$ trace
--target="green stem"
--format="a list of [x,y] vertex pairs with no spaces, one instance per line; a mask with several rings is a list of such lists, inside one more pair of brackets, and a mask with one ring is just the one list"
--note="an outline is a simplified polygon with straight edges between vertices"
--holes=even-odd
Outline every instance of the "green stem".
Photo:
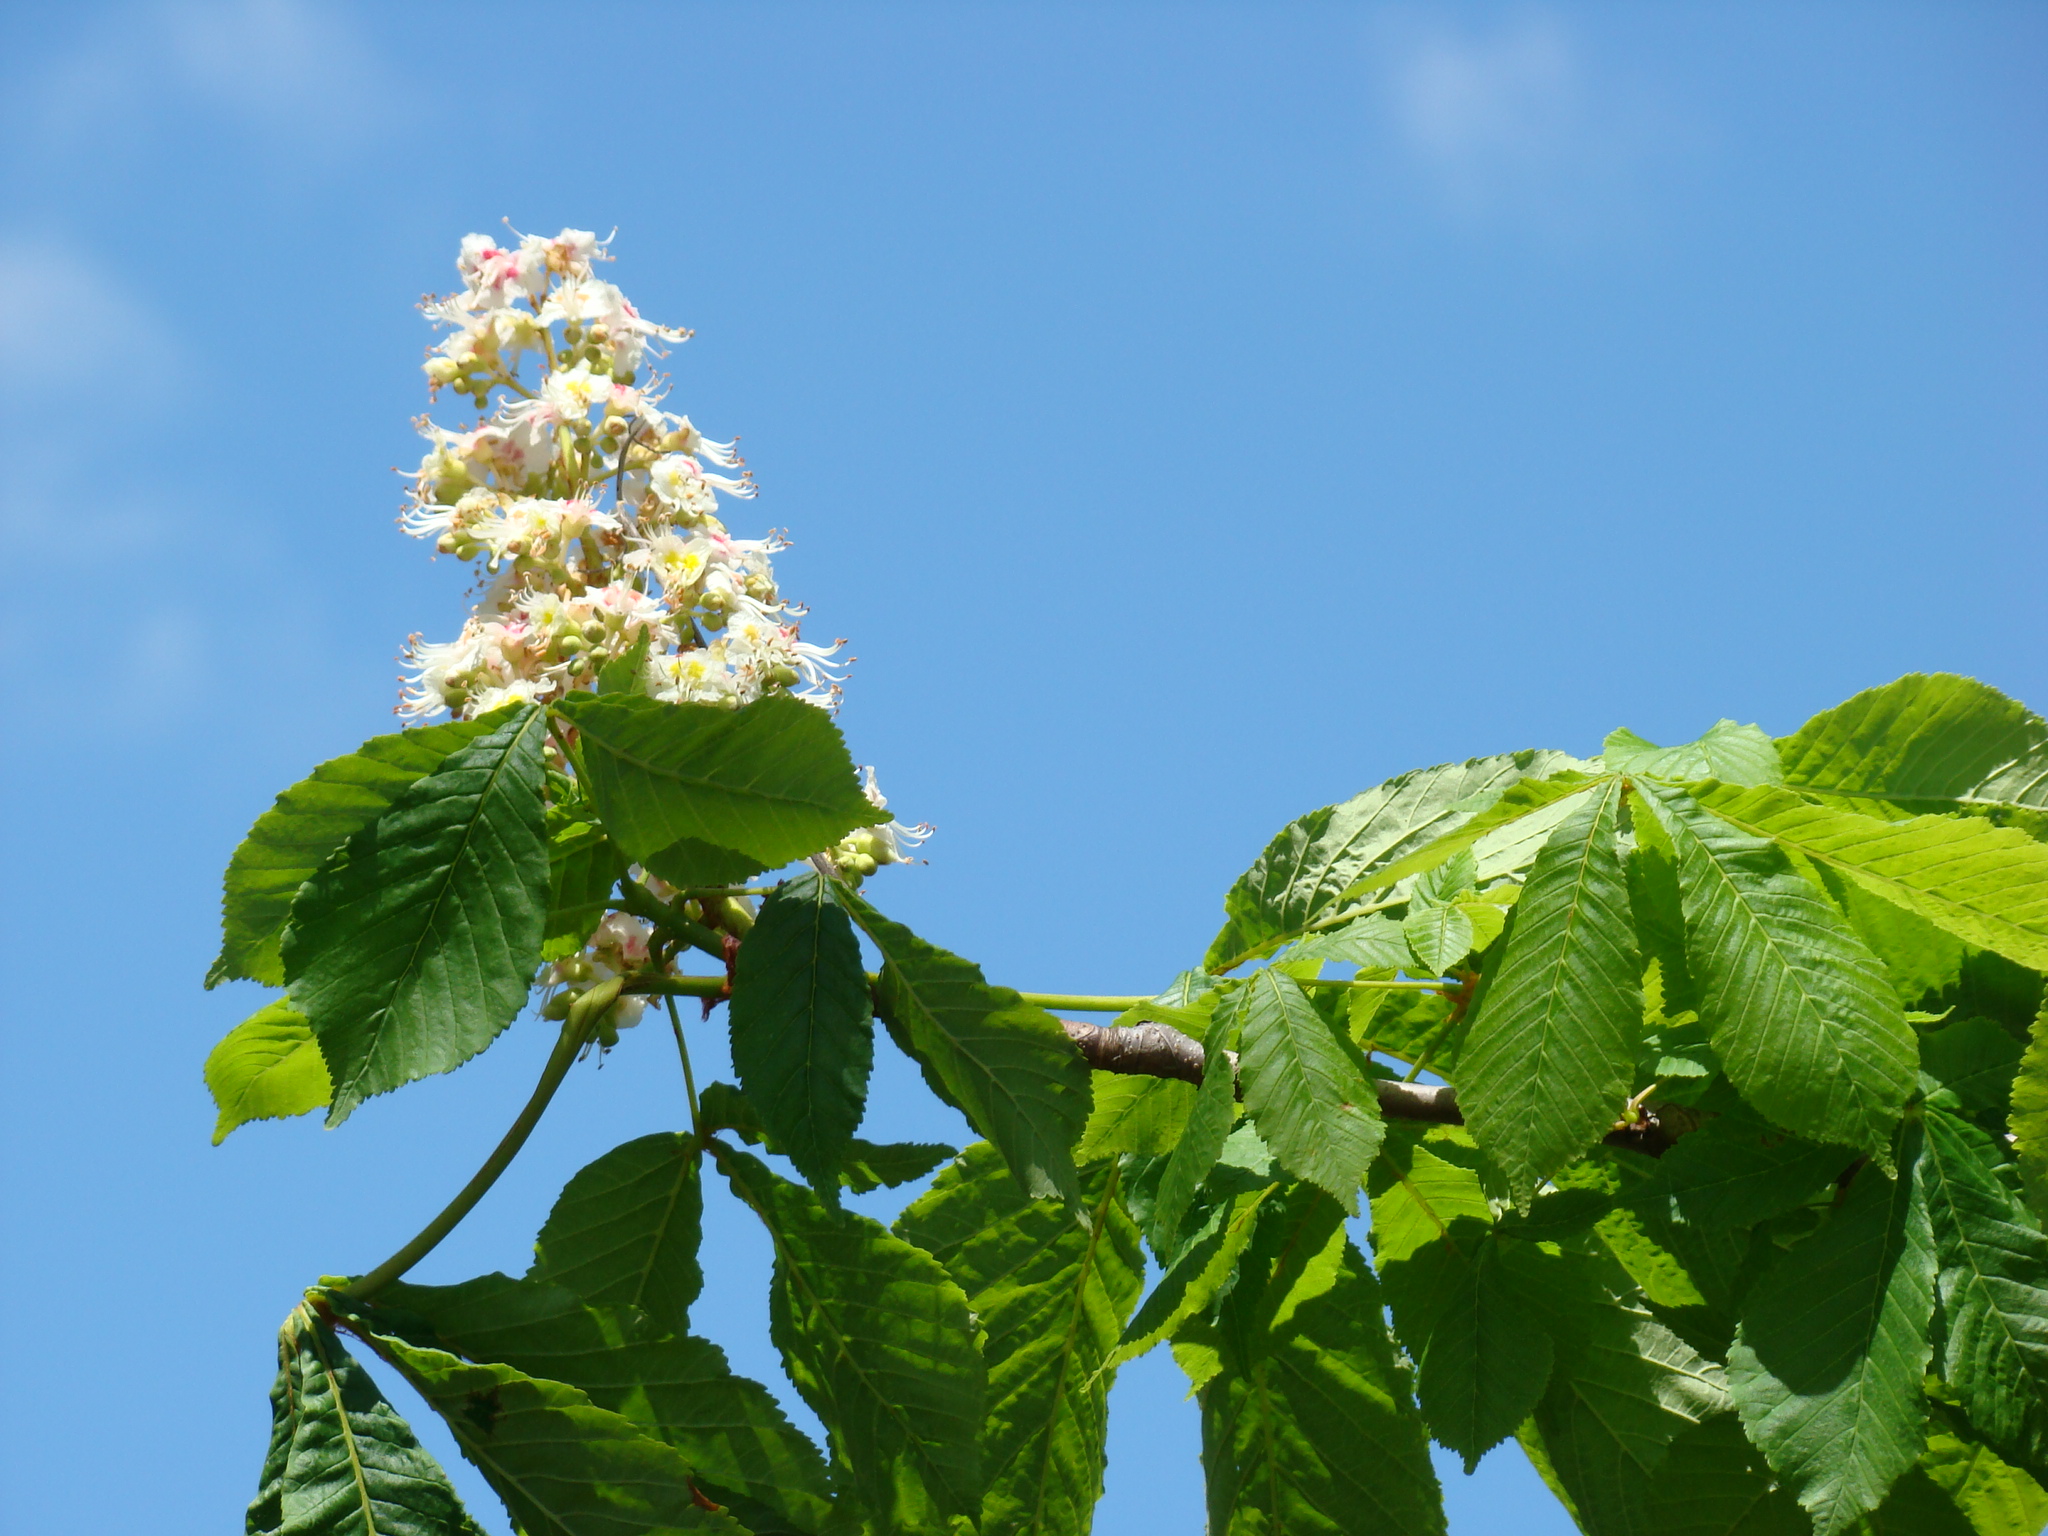
[[670,976],[644,974],[631,977],[621,990],[629,994],[722,998],[725,993],[727,979],[723,976]]
[[672,993],[664,998],[680,1057],[693,1134],[701,1144],[703,1137],[698,1096],[695,1088],[692,1066],[680,1017]]
[[588,1022],[581,1018],[565,1023],[542,1074],[528,1102],[488,1158],[458,1194],[414,1238],[373,1271],[347,1285],[346,1293],[360,1300],[368,1300],[403,1275],[443,1240],[487,1193],[522,1148],[566,1076],[584,1042]]
[[629,912],[651,922],[692,947],[722,962],[725,957],[723,939],[710,928],[689,918],[677,908],[660,901],[634,880],[621,880],[619,904]]

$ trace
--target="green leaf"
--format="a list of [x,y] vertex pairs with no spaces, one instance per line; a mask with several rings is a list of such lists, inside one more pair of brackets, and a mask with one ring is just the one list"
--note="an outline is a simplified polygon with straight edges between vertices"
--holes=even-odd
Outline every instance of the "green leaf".
[[1442,977],[1453,963],[1463,958],[1475,945],[1475,927],[1471,917],[1460,905],[1440,904],[1413,911],[1401,924],[1401,931],[1417,964],[1426,975]]
[[1244,1000],[1243,993],[1233,993],[1215,1026],[1205,1060],[1203,1081],[1198,1090],[1186,1124],[1161,1174],[1147,1233],[1154,1250],[1164,1263],[1174,1260],[1183,1223],[1197,1193],[1215,1165],[1233,1125],[1236,1112],[1236,1079],[1227,1048]]
[[1860,885],[1974,945],[1993,950],[2033,969],[2048,968],[2048,848],[2022,832],[1975,817],[1932,815],[1892,822],[1812,803],[1788,790],[1696,786],[1698,800],[1725,821],[1754,835],[1772,839],[1824,865],[1839,869]]
[[2048,723],[2017,702],[1976,680],[1951,674],[1913,674],[1865,692],[1807,722],[1797,733],[1779,744],[1788,784],[1829,793],[1911,803],[2048,807]]
[[381,1332],[482,1363],[507,1365],[529,1377],[566,1384],[587,1395],[595,1406],[628,1419],[644,1433],[679,1450],[692,1483],[720,1503],[746,1502],[776,1512],[774,1529],[819,1530],[830,1515],[827,1468],[816,1447],[792,1426],[765,1387],[731,1372],[721,1349],[697,1337],[663,1337],[630,1310],[588,1306],[562,1286],[492,1274],[454,1286],[391,1285],[364,1318]]
[[712,704],[662,704],[642,696],[571,694],[558,706],[579,732],[585,780],[612,837],[633,857],[662,868],[664,851],[715,868],[731,868],[728,851],[756,869],[771,869],[831,845],[849,831],[889,819],[862,795],[851,758],[835,725],[824,711],[784,695],[769,695],[736,710]]
[[[1228,920],[1209,950],[1204,967],[1211,971],[1229,970],[1329,916],[1368,887],[1362,883],[1427,848],[1447,858],[1459,848],[1431,846],[1470,824],[1517,782],[1583,766],[1563,753],[1526,751],[1413,771],[1390,780],[1342,804],[1317,810],[1291,823],[1277,835],[1254,866],[1234,884],[1224,900]],[[1536,808],[1516,805],[1515,815]]]
[[1484,953],[1506,928],[1508,908],[1483,896],[1461,901],[1456,905],[1472,924],[1471,952]]
[[875,991],[876,1008],[900,1044],[980,1132],[1000,1149],[1021,1186],[1031,1196],[1077,1197],[1078,1183],[1070,1151],[1091,1111],[1088,1067],[1055,1018],[1009,989],[988,985],[979,967],[926,942],[841,885],[837,898],[881,953],[883,965]]
[[205,981],[209,988],[226,979],[249,979],[272,987],[285,984],[279,942],[297,892],[334,850],[383,813],[406,788],[436,768],[447,756],[502,723],[501,713],[479,720],[443,724],[371,738],[355,752],[322,763],[306,779],[279,794],[272,808],[260,816],[232,857],[223,879],[223,946]]
[[365,1330],[368,1340],[442,1416],[466,1457],[480,1469],[522,1530],[561,1536],[650,1536],[671,1530],[702,1530],[745,1536],[738,1523],[699,1504],[688,1464],[678,1451],[621,1414],[598,1408],[586,1393],[562,1382],[537,1378],[503,1363],[470,1363],[448,1352]]
[[977,1438],[984,1416],[986,1377],[965,1295],[933,1257],[853,1212],[832,1210],[809,1190],[776,1177],[744,1152],[713,1147],[735,1194],[761,1218],[775,1244],[776,1263],[771,1296],[771,1333],[793,1383],[832,1433],[835,1463],[848,1468],[855,1488],[885,1529],[944,1529],[953,1517],[977,1518],[985,1484]]
[[2037,1216],[2048,1214],[2048,1002],[2044,1002],[2032,1025],[2030,1038],[2011,1088],[2010,1129],[2028,1203]]
[[1833,1536],[1882,1503],[1888,1489],[1919,1457],[1925,1434],[1920,1382],[1929,1360],[1936,1263],[1918,1147],[1919,1131],[1906,1128],[1896,1181],[1866,1167],[1851,1184],[1846,1201],[1824,1227],[1778,1259],[1749,1295],[1728,1365],[1731,1389],[1749,1435],[1815,1520],[1817,1536]]
[[1690,969],[1700,988],[1702,1018],[1733,1082],[1754,1106],[1775,1121],[1813,1140],[1835,1142],[1882,1156],[1889,1147],[1890,1131],[1916,1082],[1916,1047],[1899,1002],[1880,965],[1816,886],[1796,873],[1775,845],[1732,829],[1677,789],[1646,782],[1639,787],[1677,851]]
[[1425,1307],[1407,1306],[1402,1335],[1417,1363],[1417,1396],[1434,1438],[1461,1456],[1469,1474],[1486,1451],[1514,1432],[1542,1398],[1553,1364],[1553,1343],[1545,1329],[1530,1326],[1528,1297],[1513,1271],[1532,1252],[1526,1243],[1502,1243],[1486,1226],[1469,1218],[1453,1224],[1451,1235],[1417,1254],[1403,1266],[1403,1280],[1413,1296],[1427,1276],[1426,1323],[1417,1326],[1416,1313]]
[[1193,1084],[1168,1079],[1096,1071],[1091,1074],[1094,1108],[1075,1150],[1076,1161],[1083,1165],[1124,1154],[1151,1156],[1170,1155],[1182,1139],[1197,1095]]
[[1747,1116],[1721,1115],[1706,1122],[1677,1141],[1660,1159],[1645,1189],[1647,1198],[1665,1205],[1674,1216],[1696,1226],[1712,1228],[1746,1227],[1785,1213],[1824,1195],[1853,1157],[1848,1151],[1803,1141]]
[[1738,1415],[1720,1414],[1684,1431],[1674,1439],[1650,1490],[1644,1528],[1661,1536],[1809,1536],[1812,1524],[1789,1493],[1777,1487],[1764,1460],[1744,1436]]
[[1383,914],[1360,917],[1340,926],[1309,935],[1286,950],[1284,959],[1289,962],[1313,959],[1338,963],[1348,963],[1367,969],[1393,970],[1410,965],[1412,953],[1403,923]]
[[1468,1033],[1459,1061],[1458,1100],[1477,1139],[1505,1173],[1517,1204],[1528,1204],[1535,1187],[1611,1129],[1629,1096],[1642,1010],[1638,955],[1617,831],[1623,793],[1617,780],[1583,796],[1538,856],[1516,909],[1515,927]]
[[1655,962],[1657,1000],[1666,1016],[1697,1012],[1697,991],[1686,959],[1683,908],[1678,883],[1676,854],[1654,815],[1634,815],[1631,819],[1635,845],[1627,857],[1629,906],[1636,928],[1637,946],[1645,961],[1647,990],[1649,963]]
[[1568,1252],[1542,1268],[1548,1302],[1541,1316],[1557,1346],[1551,1382],[1533,1417],[1555,1475],[1568,1491],[1582,1528],[1593,1536],[1652,1531],[1646,1516],[1672,1445],[1699,1424],[1726,1412],[1728,1401],[1721,1370],[1604,1277],[1601,1263]]
[[768,1134],[814,1186],[836,1201],[840,1163],[863,1113],[873,1054],[873,1031],[869,987],[853,925],[833,898],[830,882],[808,871],[771,893],[738,951],[729,1011],[733,1065]]
[[1391,1126],[1371,1173],[1371,1238],[1378,1263],[1390,1291],[1394,1290],[1393,1270],[1426,1245],[1443,1237],[1463,1217],[1489,1224],[1494,1218],[1476,1166],[1476,1152],[1468,1133],[1455,1127],[1426,1127],[1410,1122]]
[[1623,728],[1610,733],[1603,746],[1603,762],[1608,771],[1681,781],[1712,779],[1737,786],[1783,783],[1784,773],[1776,747],[1769,736],[1753,724],[1744,726],[1724,718],[1693,742],[1662,749]]
[[1201,971],[1183,971],[1162,993],[1119,1014],[1112,1022],[1119,1026],[1132,1026],[1147,1022],[1163,1023],[1201,1040],[1206,1034],[1210,1017],[1219,1000],[1218,980]]
[[643,628],[637,640],[629,649],[605,662],[599,669],[595,691],[602,695],[630,694],[638,692],[653,634],[652,629]]
[[577,820],[554,831],[549,844],[550,895],[542,948],[543,960],[558,960],[581,950],[605,914],[610,896],[620,877],[621,859],[601,827]]
[[385,812],[353,835],[306,884],[294,906],[282,951],[293,1002],[309,1020],[335,1085],[327,1124],[339,1125],[363,1100],[424,1076],[450,1070],[487,1047],[521,1009],[539,958],[549,883],[541,791],[545,712],[523,705],[398,795]]
[[440,1466],[420,1447],[412,1430],[331,1331],[302,1307],[293,1313],[280,1334],[280,1371],[272,1391],[273,1433],[261,1490],[246,1515],[248,1536],[314,1536],[482,1536]]
[[1269,968],[1248,979],[1239,1011],[1241,1034],[1239,1069],[1246,1109],[1283,1167],[1329,1192],[1349,1213],[1358,1211],[1357,1191],[1384,1135],[1376,1093],[1348,1044],[1315,1008],[1294,978]]
[[1255,1236],[1261,1206],[1278,1186],[1271,1184],[1228,1195],[1209,1208],[1206,1220],[1184,1242],[1156,1284],[1127,1324],[1105,1368],[1114,1368],[1142,1356],[1162,1340],[1174,1337],[1184,1323],[1209,1307],[1232,1275],[1238,1260]]
[[687,1327],[689,1309],[701,1289],[703,1278],[697,1255],[701,1239],[702,1198],[699,1148],[693,1136],[663,1131],[619,1145],[579,1171],[561,1191],[537,1239],[532,1279],[558,1284],[592,1305],[638,1307],[667,1332],[683,1333]]
[[1941,1375],[1954,1390],[1976,1429],[2004,1456],[2036,1470],[2048,1464],[2048,1241],[1988,1164],[1996,1162],[1996,1151],[1983,1133],[1938,1108],[1925,1115],[1924,1180],[1939,1270],[1938,1291],[1944,1324]]
[[1853,929],[1882,961],[1902,1002],[1911,1007],[1931,997],[1948,994],[1959,985],[1968,951],[1962,940],[1914,912],[1874,893],[1838,868],[1808,861],[1808,867],[1848,919]]
[[978,1528],[981,1536],[1058,1536],[1087,1530],[1102,1489],[1112,1370],[1105,1366],[1142,1288],[1144,1261],[1136,1229],[1114,1199],[1115,1169],[1098,1170],[1083,1186],[1090,1216],[1083,1226],[1066,1207],[1022,1198],[996,1150],[985,1143],[973,1146],[895,1223],[896,1234],[934,1254],[961,1287],[984,1334],[989,1410],[980,1443],[988,1481]]
[[1942,1431],[1931,1435],[1917,1471],[1944,1494],[1965,1518],[1973,1536],[2037,1536],[2048,1524],[2048,1493],[2027,1473],[2004,1462],[1988,1448]]
[[282,998],[267,1005],[228,1033],[210,1052],[204,1066],[205,1081],[219,1111],[211,1142],[218,1146],[232,1130],[253,1120],[292,1117],[327,1106],[331,1091],[326,1067],[307,1021]]
[[1210,1530],[1216,1536],[1442,1536],[1446,1525],[1423,1426],[1383,1325],[1380,1297],[1370,1271],[1347,1239],[1340,1207],[1311,1186],[1296,1186],[1266,1221],[1214,1328],[1219,1369],[1201,1390],[1204,1463]]
[[1988,1018],[1974,1017],[1955,1021],[1920,1035],[1921,1070],[1954,1097],[1954,1105],[1967,1115],[1988,1117],[2002,1127],[2009,1111],[2013,1082],[2025,1047],[2001,1026]]
[[[849,1140],[842,1157],[838,1183],[857,1194],[913,1182],[957,1155],[957,1149],[944,1144],[904,1143],[873,1143],[857,1137]],[[700,1096],[700,1119],[705,1132],[733,1130],[749,1145],[764,1145],[769,1152],[782,1155],[782,1146],[771,1136],[765,1135],[757,1110],[736,1087],[722,1082],[708,1085]]]

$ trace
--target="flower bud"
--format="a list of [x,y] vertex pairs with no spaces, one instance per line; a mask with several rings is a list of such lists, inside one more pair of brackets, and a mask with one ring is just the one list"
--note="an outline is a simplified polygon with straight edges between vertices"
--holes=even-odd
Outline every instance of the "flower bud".
[[568,991],[564,991],[556,994],[545,1002],[541,1009],[541,1016],[545,1019],[558,1022],[566,1018],[570,1008],[576,1000],[576,994]]
[[594,969],[591,962],[582,954],[569,956],[555,966],[557,977],[566,982],[578,982],[590,980],[594,975]]
[[461,536],[450,530],[440,535],[436,542],[435,547],[440,553],[449,554],[454,554],[461,548],[465,541]]
[[593,619],[584,623],[581,628],[582,635],[589,642],[594,644],[603,640],[607,633],[607,628],[601,620]]
[[437,356],[428,360],[423,366],[423,370],[433,384],[446,385],[454,382],[460,375],[460,366],[452,358]]

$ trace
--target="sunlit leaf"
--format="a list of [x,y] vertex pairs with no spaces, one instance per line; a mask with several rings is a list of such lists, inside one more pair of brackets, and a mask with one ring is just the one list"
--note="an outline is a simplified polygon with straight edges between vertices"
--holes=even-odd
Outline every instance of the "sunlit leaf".
[[218,1146],[233,1129],[257,1119],[294,1117],[327,1106],[332,1092],[327,1069],[309,1024],[283,999],[268,1004],[227,1034],[208,1054],[203,1072],[218,1111],[212,1142]]

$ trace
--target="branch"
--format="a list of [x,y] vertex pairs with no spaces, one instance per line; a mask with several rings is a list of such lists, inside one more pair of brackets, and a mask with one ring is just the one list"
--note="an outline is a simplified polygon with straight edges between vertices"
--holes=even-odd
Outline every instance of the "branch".
[[[1207,1056],[1201,1042],[1158,1022],[1126,1027],[1060,1020],[1065,1031],[1091,1068],[1120,1074],[1154,1076],[1200,1085]],[[1383,1117],[1455,1125],[1464,1124],[1454,1088],[1376,1079],[1375,1086]],[[1604,1139],[1607,1144],[1659,1157],[1677,1138],[1696,1126],[1696,1116],[1677,1105],[1653,1105],[1642,1108],[1637,1125],[1612,1131]]]

